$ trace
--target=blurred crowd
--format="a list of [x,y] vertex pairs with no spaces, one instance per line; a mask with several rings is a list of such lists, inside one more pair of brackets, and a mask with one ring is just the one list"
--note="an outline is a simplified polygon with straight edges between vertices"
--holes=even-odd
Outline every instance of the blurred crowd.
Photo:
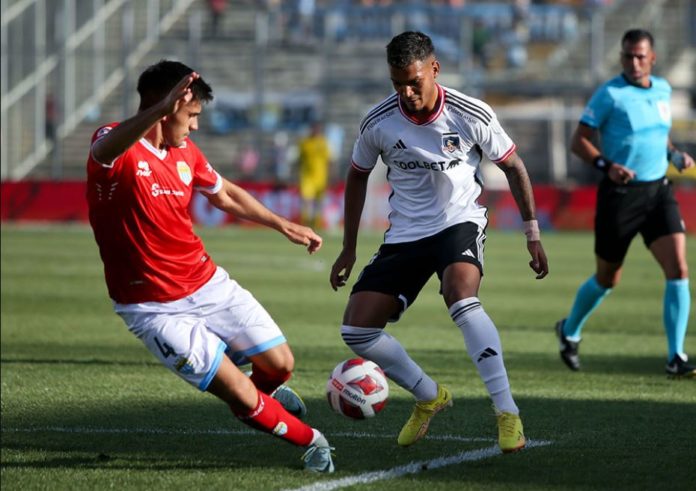
[[526,65],[529,42],[562,42],[577,37],[579,17],[594,9],[607,7],[613,0],[510,0],[504,1],[436,0],[265,0],[259,3],[246,0],[207,0],[210,13],[210,30],[212,37],[220,36],[221,20],[225,14],[233,11],[237,2],[260,7],[268,14],[270,41],[293,45],[309,45],[321,40],[340,42],[379,40],[389,38],[395,30],[418,30],[428,33],[433,39],[441,56],[456,61],[461,55],[461,35],[468,35],[473,58],[479,67],[489,69],[495,53],[503,53],[507,68],[520,68]]

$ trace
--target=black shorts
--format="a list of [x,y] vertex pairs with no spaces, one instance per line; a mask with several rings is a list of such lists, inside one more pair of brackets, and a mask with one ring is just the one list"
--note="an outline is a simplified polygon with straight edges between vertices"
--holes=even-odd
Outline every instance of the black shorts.
[[597,204],[595,220],[595,254],[608,262],[618,263],[622,262],[634,237],[638,232],[642,235],[646,248],[659,237],[686,231],[679,211],[678,204],[674,196],[671,183],[666,177],[655,181],[631,183],[627,185],[618,185],[605,178],[599,185],[597,193]]
[[483,258],[485,234],[475,223],[468,222],[452,226],[432,236],[415,241],[393,244],[382,244],[367,266],[362,271],[350,294],[362,291],[373,291],[393,295],[401,302],[401,310],[389,321],[396,321],[405,310],[414,303],[420,291],[435,272],[441,281],[443,273],[448,265],[458,262],[466,262],[476,265],[483,276]]

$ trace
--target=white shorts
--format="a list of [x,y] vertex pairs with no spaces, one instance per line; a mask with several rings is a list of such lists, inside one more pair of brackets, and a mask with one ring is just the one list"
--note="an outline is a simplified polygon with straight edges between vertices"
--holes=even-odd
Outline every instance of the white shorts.
[[204,285],[190,296],[171,302],[147,302],[135,304],[114,304],[114,311],[122,317],[127,326],[164,365],[200,390],[205,391],[216,373],[223,356],[227,355],[238,365],[248,363],[247,357],[261,353],[286,342],[284,335],[268,313],[250,293],[229,277],[225,270],[219,267],[213,277]]

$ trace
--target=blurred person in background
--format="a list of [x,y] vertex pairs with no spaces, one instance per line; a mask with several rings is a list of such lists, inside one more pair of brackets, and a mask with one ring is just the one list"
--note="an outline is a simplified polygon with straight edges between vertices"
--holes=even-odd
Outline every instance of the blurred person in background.
[[228,0],[207,0],[207,3],[210,17],[211,35],[212,38],[218,38],[221,32],[221,25],[224,21],[224,19],[228,6]]
[[322,223],[322,201],[328,185],[332,157],[329,142],[324,133],[323,125],[315,121],[311,126],[308,134],[298,141],[299,189],[302,203],[301,214],[303,224],[315,227],[320,227]]
[[[361,123],[346,181],[343,248],[330,271],[330,284],[334,290],[345,285],[355,264],[358,231],[370,174],[380,158],[387,167],[387,178],[391,187],[389,225],[384,242],[353,285],[341,328],[342,338],[355,353],[378,364],[391,379],[415,397],[415,409],[398,436],[397,443],[402,446],[412,445],[425,435],[434,415],[452,405],[452,394],[446,387],[435,382],[408,354],[398,340],[383,330],[388,322],[395,322],[414,301],[431,276],[436,273],[440,281],[440,291],[451,318],[463,334],[467,350],[492,400],[498,423],[498,442],[502,452],[514,452],[524,447],[526,442],[518,408],[512,396],[497,328],[483,308],[478,296],[482,276],[487,209],[476,202],[482,191],[481,165],[484,154],[504,172],[524,222],[531,267],[540,279],[548,274],[548,262],[541,243],[531,184],[524,163],[516,152],[516,146],[504,131],[492,109],[482,101],[436,83],[440,69],[431,38],[420,32],[407,31],[393,38],[387,47],[387,59],[392,84],[396,92],[371,109]],[[424,329],[420,336],[425,339],[433,334]]]
[[[681,171],[694,167],[693,157],[675,148],[670,139],[671,117],[670,103],[671,87],[665,79],[651,75],[656,60],[653,37],[647,30],[635,29],[626,32],[622,38],[620,58],[623,72],[599,87],[588,102],[572,140],[572,150],[577,156],[603,173],[605,177],[598,186],[595,222],[595,238],[596,272],[580,286],[568,317],[559,321],[555,328],[560,344],[560,357],[571,370],[580,370],[579,347],[583,327],[591,314],[620,281],[623,263],[630,244],[638,233],[662,269],[666,282],[663,301],[663,318],[668,350],[666,372],[673,376],[696,377],[696,367],[689,364],[684,345],[690,309],[690,298],[684,224],[670,182],[665,176],[670,161]],[[599,145],[594,143],[598,135]]]
[[[312,254],[322,246],[322,239],[309,228],[290,222],[272,212],[241,188],[220,176],[188,135],[197,130],[202,106],[213,98],[211,87],[194,71],[182,63],[163,60],[145,70],[138,79],[140,102],[138,113],[125,121],[106,124],[93,134],[87,165],[87,197],[90,221],[102,260],[107,286],[115,310],[130,330],[164,366],[201,391],[206,391],[223,400],[242,423],[307,449],[303,457],[305,469],[315,472],[333,472],[331,448],[323,435],[297,418],[306,415],[305,403],[284,383],[291,377],[295,359],[281,330],[258,301],[212,261],[193,228],[189,207],[194,191],[202,193],[213,206],[225,212],[276,229],[294,243],[304,245]],[[252,363],[252,374],[248,377],[236,365]]]

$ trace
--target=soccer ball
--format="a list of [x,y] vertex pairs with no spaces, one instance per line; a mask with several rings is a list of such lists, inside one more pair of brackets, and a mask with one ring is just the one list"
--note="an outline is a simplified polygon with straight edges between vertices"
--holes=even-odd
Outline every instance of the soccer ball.
[[387,380],[382,369],[376,363],[360,358],[352,358],[339,363],[333,371],[327,382],[327,396],[329,404],[334,411],[350,418],[357,419],[371,418],[384,409],[387,403],[389,392]]

